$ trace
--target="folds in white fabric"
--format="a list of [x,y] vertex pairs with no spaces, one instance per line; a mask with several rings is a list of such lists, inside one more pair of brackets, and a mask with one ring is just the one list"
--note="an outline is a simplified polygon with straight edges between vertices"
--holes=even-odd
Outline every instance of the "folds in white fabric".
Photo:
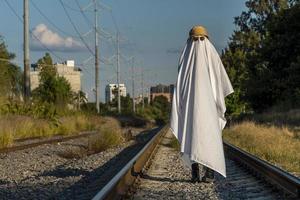
[[208,39],[194,41],[189,38],[180,59],[179,66],[179,71],[177,81],[174,91],[172,104],[171,125],[171,129],[181,144],[181,152],[192,161],[198,162],[218,172],[226,177],[225,159],[223,150],[222,137],[221,133],[226,123],[224,115],[226,110],[225,102],[224,98],[228,95],[233,92],[231,84],[217,52]]

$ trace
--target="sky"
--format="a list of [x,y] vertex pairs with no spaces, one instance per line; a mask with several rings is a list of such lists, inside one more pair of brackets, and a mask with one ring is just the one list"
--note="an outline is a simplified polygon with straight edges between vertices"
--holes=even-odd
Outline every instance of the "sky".
[[[209,33],[211,41],[219,52],[226,47],[230,37],[235,29],[234,20],[245,8],[245,0],[136,0],[98,0],[99,7],[98,18],[99,25],[100,85],[100,99],[104,102],[104,91],[105,85],[116,82],[116,34],[118,29],[120,38],[120,65],[121,83],[125,83],[129,94],[132,90],[131,85],[133,76],[135,80],[135,94],[141,93],[141,73],[144,73],[145,90],[159,83],[164,84],[172,84],[176,82],[179,57],[187,39],[189,30],[195,25],[199,24],[205,26]],[[93,92],[95,75],[93,55],[94,55],[94,34],[92,30],[94,21],[93,0],[56,0],[29,0],[29,21],[31,34],[30,41],[30,62],[34,63],[48,51],[55,62],[62,62],[66,60],[75,60],[75,64],[82,68],[82,90],[87,93],[90,101],[94,100]],[[6,2],[11,6],[18,16],[22,18],[23,12],[23,0],[0,0],[0,33],[8,47],[9,51],[16,54],[15,62],[23,69],[23,26],[21,21],[8,6]],[[134,71],[130,70],[133,62]],[[134,62],[131,61],[134,56]]]

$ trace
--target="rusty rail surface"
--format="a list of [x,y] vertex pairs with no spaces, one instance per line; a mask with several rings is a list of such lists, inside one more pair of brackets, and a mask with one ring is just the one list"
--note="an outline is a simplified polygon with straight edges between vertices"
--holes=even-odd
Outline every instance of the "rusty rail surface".
[[253,172],[258,174],[263,177],[266,181],[287,193],[295,198],[300,198],[300,179],[285,171],[247,152],[228,143],[224,142],[224,148],[226,153],[231,159],[240,163],[248,168]]
[[137,155],[133,158],[114,176],[112,180],[105,185],[93,198],[93,200],[114,199],[120,199],[126,195],[129,189],[134,183],[136,179],[141,173],[148,160],[152,157],[154,151],[157,145],[161,139],[167,131],[169,127],[165,126],[157,132],[155,136],[149,141]]
[[[22,150],[34,147],[45,144],[50,144],[67,141],[73,139],[75,139],[90,136],[96,134],[96,131],[91,131],[89,132],[84,132],[80,134],[71,136],[64,137],[54,138],[31,143],[26,144],[22,145],[9,147],[0,149],[0,154],[5,153],[13,152],[15,151]],[[20,141],[22,141],[21,139]],[[25,142],[25,139],[24,140]]]

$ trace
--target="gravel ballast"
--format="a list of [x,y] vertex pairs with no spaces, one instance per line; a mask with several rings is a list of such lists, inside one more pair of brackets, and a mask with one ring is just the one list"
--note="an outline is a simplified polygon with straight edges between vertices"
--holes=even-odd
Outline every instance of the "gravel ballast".
[[131,199],[138,200],[147,199],[151,200],[158,199],[193,199],[197,200],[202,199],[218,199],[215,191],[215,187],[213,183],[191,183],[191,178],[190,171],[183,163],[180,157],[179,152],[172,148],[168,145],[171,141],[172,133],[169,131],[164,137],[158,147],[157,153],[156,154],[151,162],[151,166],[150,167],[139,180],[140,182],[134,195]]
[[4,154],[0,154],[0,199],[91,199],[101,188],[109,180],[121,169],[123,165],[127,162],[141,149],[145,142],[153,136],[157,129],[151,131],[142,133],[137,136],[135,141],[131,140],[120,145],[102,152],[79,158],[67,159],[60,155],[71,150],[79,150],[86,147],[88,142],[88,138],[81,138],[55,144],[47,144],[32,148]]
[[[167,199],[178,200],[182,200],[186,199],[193,200],[197,200],[222,199],[227,200],[258,199],[262,200],[279,199],[286,199],[276,190],[262,180],[258,179],[231,160],[227,159],[226,158],[227,178],[223,178],[220,174],[216,174],[215,179],[212,183],[191,183],[191,173],[190,169],[186,167],[181,158],[180,153],[170,146],[172,135],[170,131],[169,131],[160,143],[156,154],[151,162],[150,168],[146,170],[141,178],[137,182],[134,194],[128,199],[141,200]],[[201,170],[200,174],[203,174]]]

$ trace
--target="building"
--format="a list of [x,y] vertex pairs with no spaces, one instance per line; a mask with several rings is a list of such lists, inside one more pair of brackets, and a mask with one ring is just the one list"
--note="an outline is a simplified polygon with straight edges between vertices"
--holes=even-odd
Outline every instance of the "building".
[[[118,84],[108,84],[107,86],[106,84],[105,91],[105,97],[106,103],[108,103],[112,101],[115,97],[116,94],[117,96],[117,92]],[[126,89],[125,84],[119,84],[120,90],[120,96],[126,97],[127,93],[126,94]]]
[[155,86],[150,88],[150,100],[152,103],[155,98],[155,97],[159,96],[163,96],[167,98],[169,103],[170,102],[172,101],[172,100],[174,88],[174,85],[172,84],[168,86],[166,85],[158,84],[160,85]]
[[[68,60],[62,63],[58,63],[54,64],[54,67],[56,67],[58,75],[63,77],[70,83],[71,89],[74,92],[79,92],[77,91],[81,90],[81,72],[80,68],[76,67],[75,68],[75,64],[74,60]],[[38,87],[39,83],[39,78],[40,66],[39,66],[35,64],[31,66],[33,70],[30,73],[30,82],[31,90],[33,90]]]

